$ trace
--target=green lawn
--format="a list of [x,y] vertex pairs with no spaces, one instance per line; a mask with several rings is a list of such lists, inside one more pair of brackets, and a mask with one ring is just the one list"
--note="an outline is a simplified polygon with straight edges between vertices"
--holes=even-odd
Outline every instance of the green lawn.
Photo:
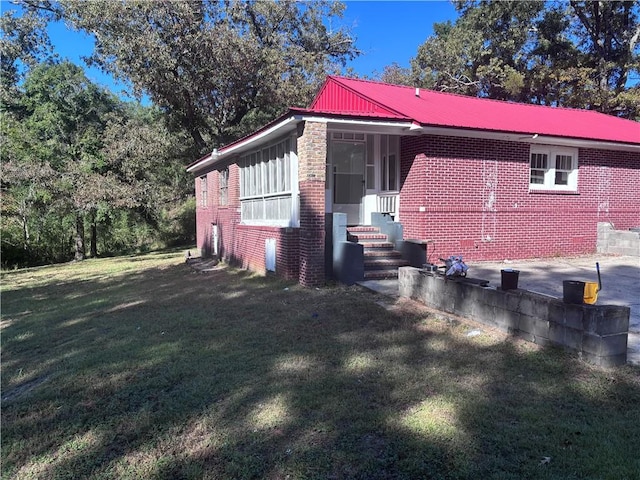
[[47,478],[375,479],[640,479],[640,370],[632,367],[604,370],[584,364],[571,355],[555,349],[544,349],[486,329],[478,336],[467,335],[474,328],[426,310],[411,302],[398,302],[352,287],[305,289],[294,284],[227,269],[198,274],[183,263],[183,255],[163,253],[17,271],[2,274],[2,478]]

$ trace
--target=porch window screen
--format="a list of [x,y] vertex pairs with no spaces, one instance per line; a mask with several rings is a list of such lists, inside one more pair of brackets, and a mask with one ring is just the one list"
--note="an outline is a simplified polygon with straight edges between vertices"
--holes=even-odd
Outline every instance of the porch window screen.
[[375,181],[375,152],[374,135],[368,133],[367,138],[367,145],[366,168],[366,186],[367,190],[373,190],[376,188]]
[[381,191],[399,191],[399,147],[398,136],[381,135],[380,140],[381,162]]
[[288,138],[245,156],[239,161],[240,171],[240,196],[242,221],[249,222],[281,223],[290,220],[292,215],[292,197],[291,140]]

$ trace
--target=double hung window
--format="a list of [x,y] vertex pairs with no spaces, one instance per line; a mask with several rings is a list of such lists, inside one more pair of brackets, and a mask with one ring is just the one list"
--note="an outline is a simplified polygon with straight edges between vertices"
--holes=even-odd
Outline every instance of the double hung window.
[[228,187],[229,171],[228,167],[223,170],[219,172],[219,205],[224,206],[228,205]]
[[578,168],[578,153],[577,149],[569,148],[536,146],[532,146],[530,154],[530,181],[529,186],[530,190],[562,191],[577,192]]
[[207,183],[207,176],[205,175],[200,177],[200,206],[206,209],[207,205],[208,192]]

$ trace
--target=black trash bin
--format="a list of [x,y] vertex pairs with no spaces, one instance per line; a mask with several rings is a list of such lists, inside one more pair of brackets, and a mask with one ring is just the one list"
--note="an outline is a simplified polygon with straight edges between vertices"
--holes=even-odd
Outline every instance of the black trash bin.
[[582,304],[584,301],[584,294],[585,282],[569,280],[565,280],[563,283],[563,299],[564,303],[573,304]]
[[519,270],[507,269],[502,269],[501,272],[501,290],[507,290],[516,289],[518,288]]

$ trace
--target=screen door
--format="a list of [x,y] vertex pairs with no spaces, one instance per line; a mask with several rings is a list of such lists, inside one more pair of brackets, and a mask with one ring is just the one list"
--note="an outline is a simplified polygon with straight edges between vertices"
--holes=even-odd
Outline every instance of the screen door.
[[361,220],[362,202],[365,186],[366,143],[358,142],[333,142],[332,149],[333,184],[333,212],[347,213],[347,224],[352,225],[360,224]]

